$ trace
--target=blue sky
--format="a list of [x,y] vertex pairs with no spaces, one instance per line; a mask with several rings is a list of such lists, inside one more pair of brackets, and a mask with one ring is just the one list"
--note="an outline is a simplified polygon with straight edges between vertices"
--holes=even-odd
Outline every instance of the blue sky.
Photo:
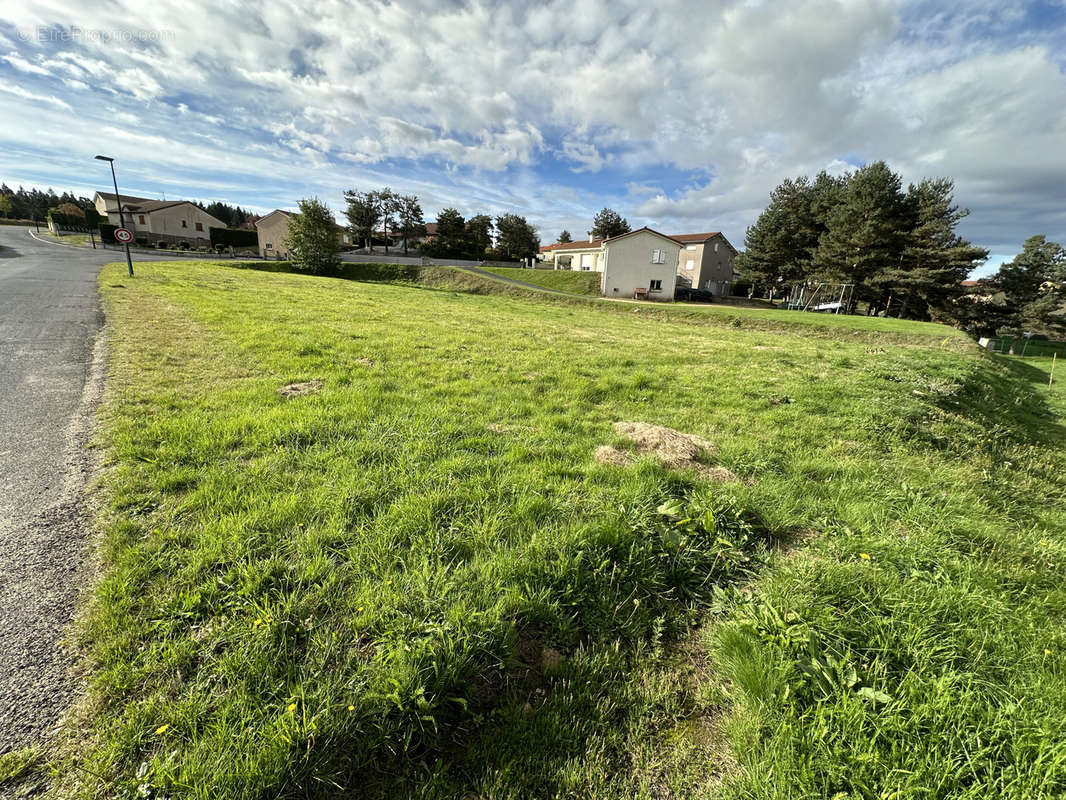
[[581,236],[600,207],[612,206],[631,221],[669,232],[723,230],[736,246],[781,179],[884,159],[909,182],[931,175],[954,178],[958,203],[973,210],[961,233],[993,252],[986,271],[1016,253],[1025,238],[1039,232],[1066,243],[1066,0],[1039,3],[794,0],[790,2],[667,0],[653,4],[588,0],[569,2],[324,2],[210,3],[197,0],[93,0],[7,0],[0,9],[0,177],[9,183],[91,191],[106,187],[109,175],[93,154],[114,155],[123,191],[146,196],[223,200],[263,212],[316,194],[340,212],[343,189],[385,186],[421,196],[428,217],[449,204],[468,214],[518,212],[535,222],[547,243],[564,227]]

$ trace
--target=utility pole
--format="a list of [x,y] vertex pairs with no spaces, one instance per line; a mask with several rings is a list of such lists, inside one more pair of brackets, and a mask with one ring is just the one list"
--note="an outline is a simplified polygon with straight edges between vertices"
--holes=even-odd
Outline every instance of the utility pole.
[[[120,227],[125,229],[124,218],[122,211],[122,205],[117,184],[117,180],[113,163],[113,158],[101,155],[96,155],[94,159],[109,162],[111,169],[116,199],[120,221]],[[133,277],[134,273],[128,240],[124,245],[128,268],[128,273],[129,277]]]

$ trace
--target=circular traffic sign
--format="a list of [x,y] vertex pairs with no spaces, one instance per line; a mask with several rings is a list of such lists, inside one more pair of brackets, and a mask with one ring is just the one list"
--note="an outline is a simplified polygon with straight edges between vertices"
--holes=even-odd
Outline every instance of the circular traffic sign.
[[127,243],[133,240],[133,235],[130,230],[123,228],[117,228],[114,232],[114,236],[116,240],[122,243]]

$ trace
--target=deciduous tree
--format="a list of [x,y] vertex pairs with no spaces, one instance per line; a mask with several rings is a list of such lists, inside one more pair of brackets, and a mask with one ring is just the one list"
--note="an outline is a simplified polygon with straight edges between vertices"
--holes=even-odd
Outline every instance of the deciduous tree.
[[322,274],[335,267],[338,261],[339,244],[337,234],[338,228],[334,216],[327,206],[316,198],[312,198],[299,201],[299,213],[290,217],[288,235],[285,241],[286,247],[290,254],[290,259],[297,268],[315,274]]
[[375,193],[363,191],[349,190],[344,193],[346,205],[345,214],[350,232],[356,240],[361,240],[366,248],[372,249],[372,237],[380,219],[380,212]]

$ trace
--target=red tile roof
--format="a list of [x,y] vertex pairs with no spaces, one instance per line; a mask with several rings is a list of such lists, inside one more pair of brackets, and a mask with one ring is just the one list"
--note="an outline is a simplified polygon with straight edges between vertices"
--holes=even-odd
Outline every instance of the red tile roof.
[[557,243],[541,247],[539,252],[545,252],[557,250],[567,250],[592,249],[600,246],[605,239],[599,238],[600,239],[585,240],[563,243]]

